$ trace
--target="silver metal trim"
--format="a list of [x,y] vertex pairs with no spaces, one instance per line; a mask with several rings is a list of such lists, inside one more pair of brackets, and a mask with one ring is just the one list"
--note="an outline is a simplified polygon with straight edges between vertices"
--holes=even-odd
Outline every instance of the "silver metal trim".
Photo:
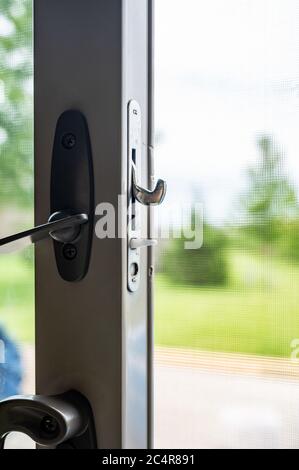
[[[78,214],[76,215],[69,215],[57,220],[51,220],[47,223],[19,233],[0,239],[0,254],[5,254],[20,250],[32,244],[36,243],[49,237],[51,237],[57,241],[61,241],[64,243],[70,243],[78,236],[78,232],[73,229],[82,225],[88,223],[88,216],[85,214]],[[64,236],[64,231],[66,231],[66,236]],[[62,239],[60,233],[62,230]]]

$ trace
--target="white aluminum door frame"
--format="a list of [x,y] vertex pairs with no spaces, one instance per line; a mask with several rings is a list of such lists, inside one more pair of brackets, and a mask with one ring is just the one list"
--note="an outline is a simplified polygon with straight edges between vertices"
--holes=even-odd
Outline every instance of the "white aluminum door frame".
[[[36,394],[51,395],[75,389],[84,394],[90,401],[94,414],[99,448],[151,448],[152,424],[152,268],[153,256],[151,250],[143,249],[141,257],[141,286],[134,295],[127,290],[127,240],[120,238],[100,240],[94,235],[90,266],[86,278],[78,283],[67,283],[60,278],[57,269],[51,239],[37,245],[35,266],[36,284]],[[152,0],[34,0],[35,83],[35,223],[39,224],[46,221],[50,213],[50,180],[53,140],[57,120],[63,111],[76,108],[84,114],[88,122],[92,149],[95,180],[95,203],[108,202],[117,208],[119,194],[127,195],[127,105],[133,98],[140,104],[143,116],[142,131],[143,152],[142,177],[144,185],[151,180],[153,135],[152,108]]]

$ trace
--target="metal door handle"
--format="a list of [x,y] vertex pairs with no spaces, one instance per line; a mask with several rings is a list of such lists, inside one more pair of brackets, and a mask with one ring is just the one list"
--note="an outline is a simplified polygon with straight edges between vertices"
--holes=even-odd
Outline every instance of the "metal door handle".
[[64,281],[71,282],[81,281],[87,274],[89,266],[93,234],[94,202],[94,186],[93,165],[90,139],[87,122],[83,114],[75,109],[64,112],[59,118],[56,127],[52,156],[50,194],[50,209],[52,214],[47,223],[8,237],[0,239],[0,254],[14,251],[49,237],[53,238],[56,262],[59,274]]
[[62,211],[54,214],[50,217],[48,223],[38,226],[26,231],[22,232],[0,239],[0,254],[15,251],[31,244],[42,240],[50,236],[54,240],[61,243],[71,243],[78,238],[80,231],[80,226],[88,222],[88,216],[85,214],[80,214],[72,215],[66,212]]
[[43,448],[56,449],[97,449],[97,443],[92,410],[88,400],[78,392],[74,391],[70,391],[61,395],[48,397],[44,396],[17,396],[6,399],[0,402],[0,449],[4,449],[6,437],[12,432],[20,432],[27,435]]
[[136,172],[136,168],[134,164],[132,164],[133,191],[133,195],[136,200],[143,205],[148,206],[156,206],[162,204],[165,198],[167,190],[167,185],[165,181],[159,179],[154,190],[151,191],[142,187],[138,185],[137,181]]

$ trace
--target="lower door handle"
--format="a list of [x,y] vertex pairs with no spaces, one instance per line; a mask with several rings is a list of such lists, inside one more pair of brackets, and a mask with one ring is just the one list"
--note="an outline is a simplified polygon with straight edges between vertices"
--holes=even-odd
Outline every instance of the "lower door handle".
[[6,437],[13,432],[20,432],[26,434],[38,444],[41,448],[58,449],[97,449],[97,444],[96,435],[92,410],[88,401],[83,395],[76,391],[71,391],[61,395],[48,397],[44,396],[17,396],[6,399],[0,402],[0,449],[4,449]]

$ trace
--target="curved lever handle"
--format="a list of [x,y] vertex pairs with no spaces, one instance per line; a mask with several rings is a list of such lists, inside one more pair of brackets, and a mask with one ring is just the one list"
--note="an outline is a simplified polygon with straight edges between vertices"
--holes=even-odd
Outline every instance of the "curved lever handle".
[[85,397],[78,392],[71,391],[61,395],[48,397],[44,396],[17,396],[6,399],[0,402],[0,449],[4,448],[5,440],[8,434],[12,432],[20,432],[25,434],[32,438],[38,445],[46,448],[69,449],[92,449],[96,448],[96,439],[94,425],[93,414],[89,403]]
[[55,240],[62,243],[70,243],[76,239],[79,234],[80,226],[88,222],[88,216],[84,214],[71,215],[64,212],[57,212],[50,217],[48,223],[20,233],[0,239],[0,254],[7,253],[21,249],[31,244],[42,240],[50,236]]
[[133,194],[136,200],[143,205],[148,206],[156,206],[162,204],[165,198],[167,190],[167,185],[165,181],[159,179],[154,190],[153,191],[140,187],[137,182],[136,171],[135,165],[133,163],[132,168],[133,188]]

